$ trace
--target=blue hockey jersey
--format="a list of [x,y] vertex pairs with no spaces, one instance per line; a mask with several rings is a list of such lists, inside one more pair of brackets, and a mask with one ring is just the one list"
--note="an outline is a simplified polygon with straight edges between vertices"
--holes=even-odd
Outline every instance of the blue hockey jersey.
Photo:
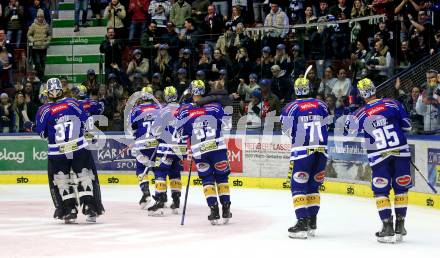
[[157,120],[155,124],[155,129],[158,133],[157,137],[159,141],[159,145],[157,153],[165,155],[178,155],[184,157],[187,153],[187,136],[183,132],[183,128],[176,128],[177,124],[177,116],[179,109],[179,104],[175,103],[171,103],[166,106],[162,108],[161,113],[160,119]]
[[79,101],[82,105],[84,110],[87,114],[87,116],[100,115],[103,113],[104,109],[104,104],[105,103],[96,101],[89,99],[85,99],[83,100],[79,100]]
[[353,121],[358,129],[359,132],[364,131],[365,145],[368,155],[370,165],[374,165],[390,156],[400,156],[409,157],[410,155],[409,147],[404,132],[411,130],[411,122],[406,111],[400,103],[394,100],[385,98],[386,99],[378,99],[371,101],[354,113]]
[[83,148],[87,146],[87,143],[83,136],[84,134],[84,124],[87,120],[87,116],[81,104],[76,99],[70,98],[63,98],[63,99],[53,102],[48,103],[40,107],[36,116],[36,132],[40,134],[40,136],[48,141],[48,155],[60,155],[72,152]]
[[140,104],[133,108],[129,119],[131,129],[133,130],[133,135],[135,139],[133,150],[140,150],[153,149],[157,147],[158,143],[153,131],[154,124],[156,120],[160,115],[160,107],[156,104]]
[[182,135],[190,136],[191,148],[194,157],[198,157],[203,154],[214,151],[227,149],[222,132],[222,119],[224,115],[224,110],[220,103],[210,103],[202,106],[198,106],[195,104],[187,104],[182,106],[177,113],[178,124],[177,128],[183,128]]
[[283,132],[291,138],[292,148],[292,159],[299,159],[307,156],[312,153],[311,149],[321,152],[326,153],[328,134],[327,127],[325,119],[328,115],[328,109],[326,104],[322,101],[311,98],[306,98],[304,99],[298,99],[287,104],[282,111],[281,118]]

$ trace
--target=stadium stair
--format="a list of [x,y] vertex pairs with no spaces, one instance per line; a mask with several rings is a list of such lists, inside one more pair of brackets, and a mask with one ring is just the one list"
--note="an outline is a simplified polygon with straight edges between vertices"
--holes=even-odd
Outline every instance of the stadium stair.
[[88,27],[81,27],[79,32],[74,32],[74,0],[65,0],[59,3],[59,8],[58,19],[53,19],[52,23],[53,31],[53,35],[47,55],[45,74],[46,79],[52,76],[57,76],[66,75],[68,79],[71,83],[82,83],[86,78],[86,71],[92,67],[99,76],[99,69],[101,58],[99,50],[99,46],[106,34],[106,20],[101,20],[91,19],[92,12],[89,7],[88,16]]

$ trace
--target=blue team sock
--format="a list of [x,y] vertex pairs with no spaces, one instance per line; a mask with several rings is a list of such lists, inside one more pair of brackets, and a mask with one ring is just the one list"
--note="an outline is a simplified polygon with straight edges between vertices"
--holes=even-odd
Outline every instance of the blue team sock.
[[384,220],[390,218],[392,214],[391,205],[390,200],[388,196],[377,196],[375,197],[376,201],[376,205],[378,209],[379,215],[381,220]]

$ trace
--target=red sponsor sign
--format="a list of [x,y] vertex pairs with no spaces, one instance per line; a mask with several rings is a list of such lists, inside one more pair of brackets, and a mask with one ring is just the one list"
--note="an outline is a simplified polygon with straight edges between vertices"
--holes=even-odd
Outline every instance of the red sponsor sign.
[[148,106],[146,107],[142,107],[141,112],[144,112],[156,109],[156,107],[152,106]]
[[192,118],[197,117],[198,117],[202,116],[206,114],[206,111],[203,109],[193,109],[195,110],[190,110],[189,116]]
[[318,108],[318,103],[316,102],[302,102],[304,103],[299,103],[298,105],[300,109],[300,111],[305,111],[310,109],[314,109]]
[[83,108],[84,110],[88,110],[91,106],[91,103],[89,102],[85,102],[87,103],[83,103]]
[[398,185],[404,186],[408,186],[411,182],[411,176],[407,175],[403,176],[401,176],[396,178],[396,181]]
[[214,166],[217,170],[222,171],[226,170],[226,169],[228,166],[228,161],[224,160],[226,161],[221,161],[214,164]]
[[376,106],[375,106],[366,110],[366,113],[370,116],[375,115],[385,110],[386,110],[385,104],[381,104]]
[[66,103],[61,103],[63,104],[59,104],[51,107],[51,114],[53,115],[64,110],[68,109],[68,104]]

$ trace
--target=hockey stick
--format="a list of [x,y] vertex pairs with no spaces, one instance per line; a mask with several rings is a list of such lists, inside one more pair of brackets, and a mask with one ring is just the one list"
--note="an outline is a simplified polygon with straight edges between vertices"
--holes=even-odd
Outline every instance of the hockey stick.
[[310,72],[313,67],[312,65],[309,65],[306,70],[304,76],[304,78],[307,78],[308,73]]
[[436,189],[434,188],[423,174],[416,166],[413,162],[414,161],[410,160],[411,164],[420,175],[426,183],[436,195],[438,193]]
[[189,171],[188,175],[188,179],[186,189],[184,203],[182,214],[181,223],[182,227],[184,224],[184,222],[186,211],[187,202],[189,189],[190,183],[191,174],[192,170],[192,163],[193,161],[192,156],[188,156],[190,157]]

